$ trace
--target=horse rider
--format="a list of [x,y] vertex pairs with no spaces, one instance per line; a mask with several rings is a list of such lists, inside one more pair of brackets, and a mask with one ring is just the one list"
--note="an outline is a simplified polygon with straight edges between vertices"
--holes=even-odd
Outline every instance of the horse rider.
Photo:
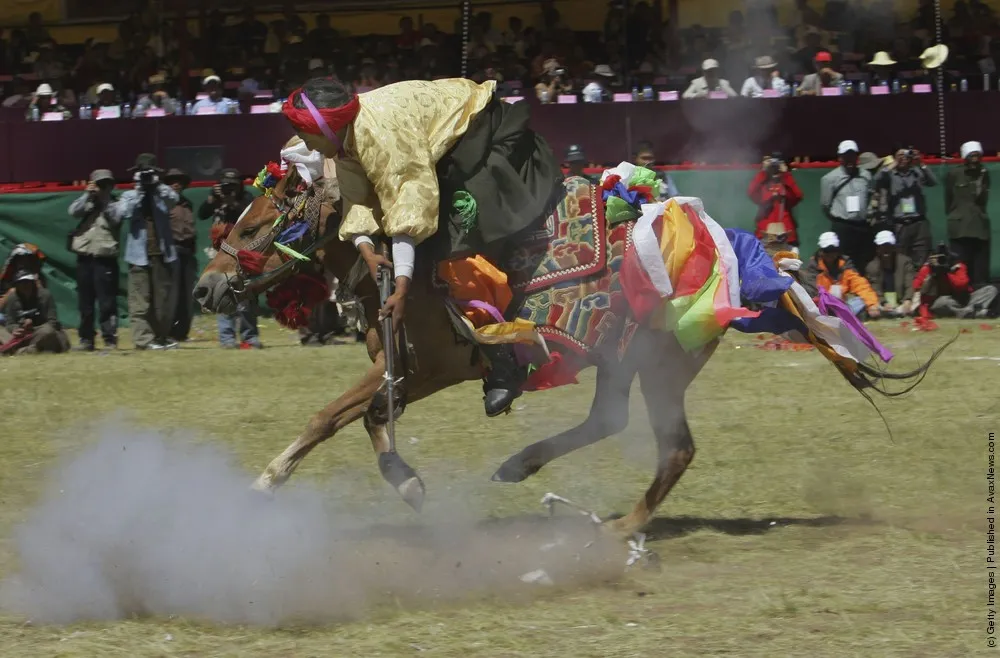
[[[505,273],[499,269],[508,250],[541,222],[556,206],[564,192],[559,164],[545,141],[528,128],[528,104],[507,104],[496,97],[494,80],[479,84],[466,79],[397,82],[359,95],[350,94],[339,81],[314,77],[290,95],[282,110],[306,145],[334,160],[345,211],[339,238],[355,243],[374,277],[379,265],[393,267],[396,289],[380,311],[398,323],[403,318],[406,298],[415,268],[415,246],[434,236],[429,246],[440,278],[447,283],[451,297],[468,300],[472,289],[480,304],[466,314],[481,313],[479,323],[488,324],[505,312],[512,297]],[[491,365],[484,384],[486,415],[495,416],[507,411],[520,392],[524,377],[510,345],[480,345]],[[392,262],[376,252],[373,237],[383,235],[391,240]]]

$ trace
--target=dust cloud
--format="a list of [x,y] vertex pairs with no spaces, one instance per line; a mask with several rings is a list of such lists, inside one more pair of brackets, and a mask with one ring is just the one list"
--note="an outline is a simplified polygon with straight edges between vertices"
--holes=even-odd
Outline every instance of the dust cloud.
[[410,525],[380,525],[339,512],[320,488],[299,482],[281,490],[272,498],[247,489],[252,479],[221,449],[115,425],[100,430],[100,440],[57,467],[41,500],[15,532],[12,542],[19,567],[0,584],[0,608],[6,614],[28,618],[38,624],[173,615],[219,623],[263,625],[315,624],[357,619],[381,604],[426,607],[482,597],[531,597],[559,588],[598,585],[622,575],[625,548],[576,517],[544,519],[537,516],[486,522],[472,510],[442,518],[419,517]]

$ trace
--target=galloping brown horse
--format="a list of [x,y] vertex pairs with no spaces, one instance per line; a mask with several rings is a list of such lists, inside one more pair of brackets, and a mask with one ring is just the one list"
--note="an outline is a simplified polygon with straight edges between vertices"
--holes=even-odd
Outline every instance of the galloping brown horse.
[[[576,427],[530,445],[504,462],[492,477],[494,481],[519,483],[554,459],[624,430],[628,421],[628,400],[632,381],[638,375],[659,454],[653,482],[629,514],[607,523],[615,531],[630,535],[645,525],[694,457],[694,445],[684,409],[684,392],[717,348],[715,340],[694,354],[684,351],[673,334],[639,326],[622,355],[615,335],[590,355],[597,367],[596,388],[589,416]],[[318,242],[317,263],[342,282],[357,278],[357,252],[351,244],[333,239],[339,215],[332,200],[325,198],[322,181],[304,191],[295,189],[301,181],[293,169],[267,197],[257,198],[234,227],[217,257],[206,267],[195,290],[195,298],[207,309],[225,313],[288,278],[294,268],[274,250],[275,220],[281,212],[312,214]],[[377,327],[377,289],[369,276],[363,276],[356,287],[368,318],[367,346],[372,365],[355,385],[312,417],[302,433],[266,467],[253,486],[267,492],[282,484],[312,449],[358,418],[364,420],[384,478],[395,487],[404,500],[419,511],[424,497],[424,487],[418,475],[390,447],[383,416],[372,403],[384,380],[384,353]],[[409,315],[406,328],[414,360],[406,377],[407,402],[414,402],[458,383],[481,379],[481,369],[474,365],[474,346],[456,341],[444,299],[428,284],[422,287],[417,276],[407,306],[420,311]],[[267,259],[258,277],[248,277],[242,261],[247,255],[249,250]]]

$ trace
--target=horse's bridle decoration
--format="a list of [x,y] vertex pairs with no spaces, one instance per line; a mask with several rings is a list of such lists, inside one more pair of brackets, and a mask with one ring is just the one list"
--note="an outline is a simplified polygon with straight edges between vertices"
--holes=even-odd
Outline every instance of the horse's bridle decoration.
[[[294,196],[280,196],[275,193],[275,188],[284,175],[279,166],[272,162],[259,173],[254,184],[279,212],[278,216],[267,232],[238,249],[223,241],[220,245],[220,250],[233,258],[236,263],[236,275],[227,279],[230,290],[237,302],[243,302],[271,286],[285,275],[294,273],[304,263],[312,262],[315,252],[337,236],[335,232],[323,236],[319,235],[323,195],[319,193],[315,185],[297,187]],[[288,257],[280,266],[264,274],[263,269],[267,259],[263,253],[272,246]],[[289,246],[307,237],[312,235],[312,242],[299,252]]]

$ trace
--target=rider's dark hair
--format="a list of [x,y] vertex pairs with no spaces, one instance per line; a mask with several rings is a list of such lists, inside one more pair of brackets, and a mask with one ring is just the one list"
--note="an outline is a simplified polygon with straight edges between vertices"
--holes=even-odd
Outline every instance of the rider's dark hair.
[[[301,88],[316,108],[327,109],[340,107],[348,103],[352,97],[344,85],[337,81],[326,77],[317,77],[308,80]],[[296,95],[293,102],[293,107],[305,109],[305,104],[300,95]]]

